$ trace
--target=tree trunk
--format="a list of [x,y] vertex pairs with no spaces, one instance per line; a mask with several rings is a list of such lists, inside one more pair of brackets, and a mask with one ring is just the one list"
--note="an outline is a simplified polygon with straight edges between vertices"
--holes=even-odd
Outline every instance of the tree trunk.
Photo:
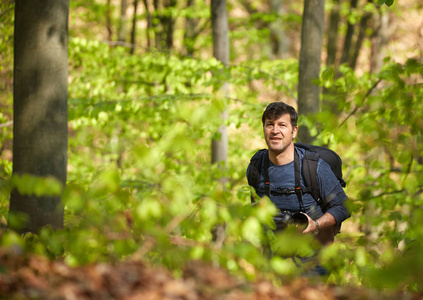
[[131,40],[131,44],[132,46],[130,52],[132,54],[134,54],[136,46],[135,47],[136,41],[136,34],[137,16],[138,4],[138,0],[134,0],[133,4],[134,10],[133,18],[132,23]]
[[[226,5],[226,0],[211,0],[211,14],[213,38],[213,54],[216,59],[220,61],[226,66],[228,66],[229,60],[229,48],[228,27],[228,23]],[[228,111],[226,108],[222,114],[222,124],[219,128],[220,140],[212,139],[212,163],[223,163],[225,166],[227,161],[228,141],[227,127],[224,124],[225,120],[228,116]],[[222,83],[221,94],[226,96],[228,92],[228,87],[227,83]]]
[[107,0],[106,21],[107,37],[108,41],[112,41],[113,39],[112,21],[111,18],[111,0]]
[[381,12],[380,8],[374,16],[373,21],[373,31],[371,47],[371,51],[370,72],[375,73],[379,72],[382,69],[386,55],[386,46],[388,42],[389,38],[389,14]]
[[153,0],[154,11],[152,21],[152,27],[154,34],[155,43],[155,47],[159,50],[162,50],[162,41],[163,39],[162,34],[162,30],[161,25],[162,25],[160,17],[158,16],[159,6],[159,1],[157,0]]
[[[173,48],[173,41],[174,25],[175,19],[171,16],[165,16],[163,19],[166,38],[166,49],[169,50]],[[166,0],[166,8],[175,8],[177,3],[176,0],[168,0],[168,3]]]
[[[184,37],[184,41],[183,41],[187,56],[188,55],[193,55],[194,51],[194,44],[196,37],[196,33],[195,28],[197,27],[197,23],[194,18],[190,17],[187,17],[186,20]],[[187,2],[187,6],[188,8],[193,6],[194,2],[194,0],[188,0]]]
[[127,0],[121,0],[121,12],[119,24],[118,37],[118,41],[120,42],[124,42],[126,41],[127,29],[127,14],[126,16],[127,8]]
[[167,13],[172,8],[176,7],[176,0],[163,0],[163,7],[167,12],[163,14],[158,0],[153,1],[155,12],[155,16],[156,20],[153,22],[153,26],[155,34],[155,40],[157,49],[162,50],[169,50],[173,48],[174,18]]
[[147,48],[148,49],[152,48],[151,47],[151,41],[150,34],[152,27],[152,23],[150,11],[149,9],[147,0],[143,0],[144,6],[145,6],[146,14],[147,25],[146,30]]
[[[372,17],[372,13],[370,12],[364,12],[361,18],[360,22],[359,31],[355,46],[353,55],[351,57],[349,65],[353,70],[355,69],[358,57],[364,40],[366,36],[366,32],[368,25],[369,21]],[[373,0],[369,0],[370,4]]]
[[[340,0],[333,0],[333,6],[331,9],[329,19],[329,24],[327,30],[327,34],[328,38],[327,43],[327,53],[326,64],[327,68],[333,68],[334,72],[337,68],[337,63],[338,41],[339,32],[340,14]],[[323,88],[323,98],[322,103],[325,107],[321,109],[328,109],[338,115],[338,110],[337,99],[339,95],[334,89]]]
[[327,56],[326,65],[329,67],[335,67],[336,63],[337,46],[338,38],[339,27],[340,17],[340,0],[335,0],[332,8],[330,13],[328,31],[327,52]]
[[[355,25],[349,22],[348,23],[347,30],[344,42],[342,54],[340,62],[340,64],[348,63],[350,60],[350,54],[353,36],[354,34]],[[350,5],[350,9],[351,11],[356,9],[357,7],[358,0],[351,0]]]
[[276,14],[278,17],[278,19],[270,24],[270,30],[271,54],[271,59],[279,59],[284,58],[287,56],[289,49],[289,44],[290,46],[289,40],[285,32],[283,21],[279,18],[284,14],[283,1],[279,0],[270,0],[270,6],[271,12]]
[[[324,19],[324,0],[305,0],[304,5],[304,9],[302,25],[301,44],[301,48],[299,62],[298,106],[298,110],[299,114],[304,116],[319,112],[320,90],[320,86],[312,81],[319,79],[323,35]],[[313,140],[307,127],[301,127],[298,137],[300,141],[310,144]]]
[[[68,24],[69,0],[55,0],[33,1],[17,0],[15,8],[14,71],[14,103],[13,154],[13,175],[28,174],[43,177],[56,177],[65,187],[66,181],[67,153],[67,96],[68,74]],[[40,228],[46,225],[50,225],[54,228],[63,228],[63,207],[60,196],[40,196],[21,194],[15,189],[11,192],[9,217],[9,221],[17,214],[25,214],[27,218],[24,224],[8,224],[23,232],[38,232]]]

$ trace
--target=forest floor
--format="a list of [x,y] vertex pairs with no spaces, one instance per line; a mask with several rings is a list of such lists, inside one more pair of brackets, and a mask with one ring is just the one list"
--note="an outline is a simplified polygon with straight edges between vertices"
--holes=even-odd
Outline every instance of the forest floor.
[[143,262],[134,260],[126,261],[115,264],[108,264],[102,263],[77,267],[71,267],[60,261],[51,261],[41,256],[24,254],[0,248],[0,299],[76,299],[80,300],[89,299],[120,299],[165,300],[169,299],[192,300],[242,300],[304,299],[317,300],[340,299],[344,300],[361,299],[423,299],[423,295],[415,295],[405,294],[401,292],[385,294],[372,290],[354,287],[338,287],[328,286],[322,283],[313,282],[306,278],[298,278],[284,285],[276,287],[271,282],[265,281],[248,282],[234,277],[221,268],[216,268],[201,262],[193,262],[185,267],[182,278],[176,278],[168,271],[162,268],[148,266]]

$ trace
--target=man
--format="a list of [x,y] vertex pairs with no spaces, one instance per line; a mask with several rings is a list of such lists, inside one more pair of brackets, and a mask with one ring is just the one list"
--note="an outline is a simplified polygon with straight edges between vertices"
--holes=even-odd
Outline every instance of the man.
[[[311,193],[302,193],[296,186],[294,159],[295,155],[299,161],[300,170],[306,150],[295,146],[294,141],[298,131],[297,122],[298,116],[294,108],[282,102],[275,102],[268,105],[262,117],[264,137],[268,148],[264,153],[263,163],[261,164],[256,192],[259,197],[268,195],[277,208],[282,212],[303,213],[308,221],[306,227],[303,231],[304,234],[312,233],[324,244],[331,242],[335,234],[339,231],[340,225],[349,215],[344,203],[347,197],[343,189],[327,162],[321,159],[317,160],[317,180],[320,192],[320,197],[327,203],[324,207],[324,212]],[[301,174],[300,180],[301,188],[306,191],[302,172],[297,172]],[[246,172],[250,182],[251,170],[251,164]],[[275,223],[279,224],[278,214],[275,218]]]

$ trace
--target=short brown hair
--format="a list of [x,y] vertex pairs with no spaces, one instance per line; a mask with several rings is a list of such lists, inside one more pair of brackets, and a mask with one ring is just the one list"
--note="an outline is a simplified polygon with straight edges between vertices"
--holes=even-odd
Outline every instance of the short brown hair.
[[273,102],[268,105],[265,110],[262,116],[262,119],[263,127],[266,120],[267,119],[271,120],[275,120],[287,113],[290,114],[291,124],[293,127],[297,126],[298,119],[298,115],[295,109],[291,106],[283,102]]

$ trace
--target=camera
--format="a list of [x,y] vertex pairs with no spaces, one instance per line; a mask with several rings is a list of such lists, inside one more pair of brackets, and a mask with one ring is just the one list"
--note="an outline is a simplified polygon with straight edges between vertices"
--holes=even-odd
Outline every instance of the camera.
[[296,228],[301,231],[306,229],[308,225],[308,219],[306,215],[302,213],[293,213],[289,211],[281,211],[281,212],[277,214],[274,218],[274,219],[276,226],[276,230],[282,230],[286,228],[288,226],[292,226]]

